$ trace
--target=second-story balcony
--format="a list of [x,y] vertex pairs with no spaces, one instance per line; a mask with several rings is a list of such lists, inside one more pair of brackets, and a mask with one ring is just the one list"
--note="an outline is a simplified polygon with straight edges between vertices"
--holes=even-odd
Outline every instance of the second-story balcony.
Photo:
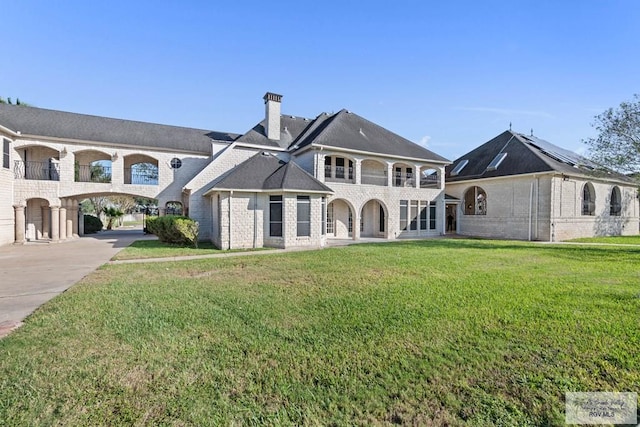
[[395,172],[393,177],[394,179],[392,184],[396,187],[415,187],[415,174],[408,172],[407,173]]
[[361,176],[361,183],[366,185],[387,186],[388,182],[387,176],[384,172],[366,171],[362,171]]
[[26,161],[16,160],[14,163],[14,175],[15,179],[37,180],[58,181],[60,180],[60,172],[59,163],[48,161],[43,162],[31,161]]
[[111,173],[111,166],[109,166],[98,164],[91,165],[76,165],[75,174],[75,182],[80,182],[111,183],[112,174]]
[[354,183],[353,167],[336,166],[332,168],[331,166],[325,164],[325,182],[335,182]]

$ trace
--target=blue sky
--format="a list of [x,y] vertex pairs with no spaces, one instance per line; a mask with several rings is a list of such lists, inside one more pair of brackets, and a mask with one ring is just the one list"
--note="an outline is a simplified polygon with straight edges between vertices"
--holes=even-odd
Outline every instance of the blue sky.
[[513,130],[533,134],[574,151],[584,151],[581,140],[595,134],[591,124],[594,115],[616,105],[640,91],[640,2],[634,0],[492,1],[344,1],[304,2],[274,1],[110,1],[106,2],[1,0],[4,33],[1,39],[0,96],[18,98],[42,108],[241,133],[251,128],[264,114],[262,97],[267,90],[283,94],[282,113],[315,118],[318,113],[348,109],[450,159],[454,159],[505,130],[513,123]]

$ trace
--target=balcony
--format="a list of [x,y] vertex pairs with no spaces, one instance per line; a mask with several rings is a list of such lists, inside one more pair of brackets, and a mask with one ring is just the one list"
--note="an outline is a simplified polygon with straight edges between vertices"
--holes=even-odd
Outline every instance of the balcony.
[[393,178],[394,178],[393,183],[394,187],[415,187],[415,177],[413,173],[408,172],[410,173],[395,172]]
[[439,182],[439,178],[437,174],[431,174],[429,175],[422,175],[420,179],[420,188],[439,188],[440,183]]
[[361,175],[361,183],[366,185],[387,186],[387,175],[383,172],[378,173],[371,171],[363,171]]
[[15,179],[37,180],[58,181],[60,180],[60,169],[58,163],[49,161],[44,162],[26,161],[26,162],[18,160],[14,162],[14,175]]
[[111,183],[112,174],[111,171],[111,166],[107,166],[98,164],[92,165],[76,165],[75,174],[75,182],[83,182],[106,183]]
[[133,167],[133,168],[124,168],[125,178],[125,184],[144,185],[158,185],[158,173],[157,168],[149,170],[138,168]]
[[335,182],[350,183],[354,183],[353,167],[344,168],[344,166],[337,166],[333,168],[329,165],[325,165],[325,182]]

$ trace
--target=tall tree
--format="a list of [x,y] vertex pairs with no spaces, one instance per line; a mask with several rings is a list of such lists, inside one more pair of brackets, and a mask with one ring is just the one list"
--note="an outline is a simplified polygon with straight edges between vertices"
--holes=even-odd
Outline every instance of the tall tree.
[[597,131],[598,135],[584,141],[590,148],[591,156],[594,161],[625,173],[640,172],[640,95],[636,93],[631,101],[625,101],[615,108],[611,108],[596,116],[592,125]]

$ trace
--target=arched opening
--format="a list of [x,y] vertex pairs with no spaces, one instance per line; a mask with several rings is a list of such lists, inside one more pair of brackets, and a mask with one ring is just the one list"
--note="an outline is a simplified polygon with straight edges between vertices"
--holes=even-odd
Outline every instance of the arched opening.
[[353,159],[337,155],[325,155],[325,182],[334,182],[353,183],[355,182],[354,175],[354,163]]
[[386,164],[375,160],[370,159],[366,159],[361,162],[361,184],[383,186],[387,186],[388,181],[387,172],[387,168]]
[[330,202],[327,207],[327,237],[336,238],[351,238],[353,235],[353,211],[350,205],[343,199],[337,199]]
[[464,197],[464,215],[487,215],[487,197],[486,193],[482,188],[477,186],[473,186],[466,191]]
[[401,163],[395,163],[393,166],[393,187],[415,187],[415,171],[413,166],[407,164]]
[[158,172],[158,161],[150,156],[139,154],[124,156],[124,184],[145,185],[157,185],[159,177]]
[[181,202],[175,201],[170,201],[165,204],[165,214],[168,215],[183,215],[183,205]]
[[25,217],[25,238],[27,241],[48,240],[50,237],[50,230],[51,218],[49,202],[45,199],[39,198],[27,199]]
[[371,237],[386,238],[388,228],[387,221],[387,216],[388,218],[386,207],[383,203],[376,199],[372,199],[365,203],[362,208],[360,218],[360,233],[361,237]]
[[423,167],[420,171],[420,188],[440,188],[440,180],[439,173],[438,169],[430,167]]
[[110,183],[112,174],[112,156],[103,152],[92,150],[87,150],[74,153],[74,174],[75,182],[85,182]]
[[622,209],[621,199],[621,195],[619,187],[614,186],[611,192],[610,199],[610,216],[620,216]]
[[60,159],[60,152],[51,148],[44,146],[28,146],[19,150],[20,160],[14,161],[14,176],[16,179],[39,180],[60,181],[60,169],[59,165]]
[[582,215],[591,216],[595,215],[595,189],[591,183],[587,183],[583,186],[582,197]]

